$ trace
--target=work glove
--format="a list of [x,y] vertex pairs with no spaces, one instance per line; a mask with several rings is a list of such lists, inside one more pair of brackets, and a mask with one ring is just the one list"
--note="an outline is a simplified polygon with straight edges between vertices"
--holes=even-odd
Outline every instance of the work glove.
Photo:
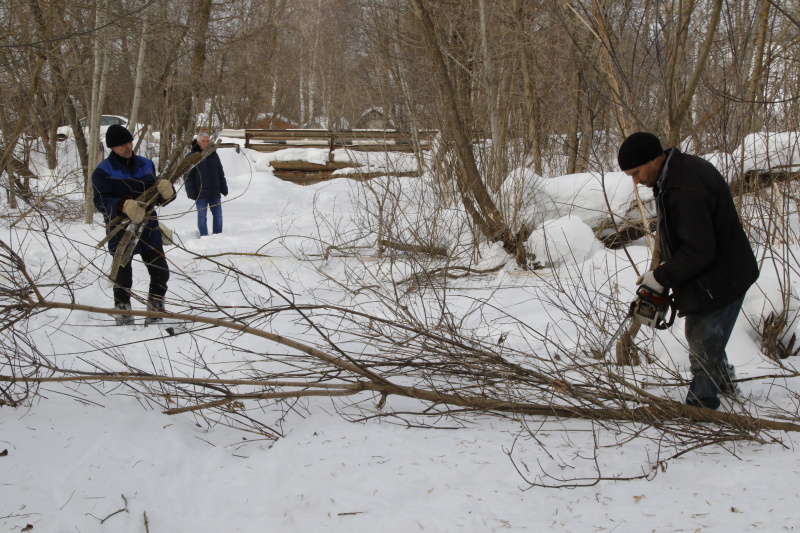
[[140,203],[130,198],[126,199],[122,205],[122,212],[129,217],[132,222],[136,223],[140,223],[144,220],[145,216],[145,211],[142,205],[138,204]]
[[637,281],[637,285],[643,285],[659,293],[664,292],[665,287],[662,285],[655,279],[653,271],[648,271],[639,277]]
[[175,191],[172,184],[169,180],[161,179],[156,182],[156,186],[159,193],[163,199],[167,201],[172,199],[175,195]]

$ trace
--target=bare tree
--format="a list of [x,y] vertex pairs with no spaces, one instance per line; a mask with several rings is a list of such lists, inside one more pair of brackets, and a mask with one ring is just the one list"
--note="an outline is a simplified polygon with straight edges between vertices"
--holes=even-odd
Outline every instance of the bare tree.
[[458,105],[458,98],[439,43],[438,33],[425,2],[421,0],[412,0],[414,11],[421,25],[422,36],[426,43],[439,84],[439,99],[445,119],[443,131],[448,147],[452,149],[457,163],[456,182],[464,205],[476,225],[489,241],[501,241],[508,252],[517,258],[518,263],[523,267],[528,263],[524,248],[525,234],[513,235],[496,207],[478,170],[472,149],[472,141],[467,134],[468,129],[462,118],[462,113]]

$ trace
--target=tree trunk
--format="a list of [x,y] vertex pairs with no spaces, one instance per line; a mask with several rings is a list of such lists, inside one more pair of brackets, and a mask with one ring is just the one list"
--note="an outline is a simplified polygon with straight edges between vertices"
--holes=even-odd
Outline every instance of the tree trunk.
[[[769,25],[769,10],[770,4],[768,0],[762,0],[759,10],[757,30],[752,37],[754,41],[751,51],[752,69],[749,60],[747,64],[749,76],[746,86],[747,90],[745,101],[746,108],[742,126],[742,137],[759,130],[759,126],[756,113],[757,108],[756,99],[762,83],[767,30]],[[741,216],[743,193],[734,198],[737,211]],[[741,151],[740,174],[744,164],[745,150]],[[742,188],[745,180],[741,180]]]
[[[58,121],[58,114],[49,110],[45,95],[41,91],[36,97],[41,103],[41,109],[37,111],[35,101],[33,106],[35,110],[31,117],[35,129],[45,148],[48,169],[55,170],[57,163],[57,142],[56,133]],[[31,11],[31,17],[40,40],[44,43],[49,42],[51,36],[47,19],[38,2],[34,0],[29,0],[28,4]],[[58,102],[62,97],[64,91],[60,92],[58,87],[54,87],[55,99],[52,107],[56,109],[59,107]],[[47,47],[45,54],[49,64],[53,64],[52,57],[53,45]]]
[[212,6],[212,0],[200,0],[196,10],[195,43],[192,52],[190,77],[188,82],[191,84],[182,123],[182,131],[178,131],[178,138],[184,132],[193,132],[196,119],[200,85],[206,58],[206,41]]
[[585,107],[581,115],[580,132],[581,130],[577,155],[576,172],[586,172],[589,168],[591,148],[594,142],[595,118],[600,113],[600,107],[603,102],[602,98],[596,98],[593,106],[586,84],[583,84],[586,89],[583,94],[583,98]]
[[36,135],[40,140],[44,148],[47,167],[50,170],[55,170],[57,163],[57,142],[56,135],[57,125],[54,124],[54,117],[58,117],[53,111],[57,103],[48,103],[46,97],[40,93],[36,97],[32,106],[33,107],[30,119]]
[[574,174],[577,170],[578,138],[581,115],[581,97],[580,93],[581,83],[581,73],[577,58],[574,63],[575,69],[573,73],[571,86],[569,87],[572,106],[572,112],[569,122],[569,130],[566,136],[567,162],[566,174]]
[[[43,56],[39,56],[31,72],[30,82],[25,94],[21,108],[15,109],[17,120],[13,127],[9,129],[7,125],[3,125],[2,131],[3,139],[3,150],[0,154],[0,175],[2,175],[10,164],[13,158],[13,153],[16,146],[23,131],[26,120],[41,81],[41,74],[46,60]],[[12,196],[18,188],[13,182],[9,184],[10,193]],[[9,206],[16,207],[16,198],[9,197]],[[2,113],[5,117],[5,108]]]
[[[623,137],[629,133],[629,126],[632,121],[630,114],[630,105],[626,102],[626,97],[616,73],[614,56],[616,47],[609,32],[608,14],[598,3],[593,3],[594,10],[591,21],[577,12],[574,6],[567,4],[567,21],[564,25],[568,27],[574,24],[579,24],[586,28],[600,46],[599,57],[596,68],[598,73],[605,82],[610,92],[610,98],[617,129]],[[582,48],[578,43],[578,39],[573,38],[573,42],[581,54],[588,57],[591,50]],[[580,35],[577,29],[576,34]]]
[[407,123],[412,135],[412,139],[415,157],[417,161],[417,167],[421,173],[425,165],[425,160],[420,143],[417,117],[414,111],[413,101],[411,88],[408,81],[408,74],[406,68],[404,55],[400,46],[400,16],[396,14],[393,20],[392,27],[392,33],[393,47],[396,59],[396,67],[401,93],[406,109],[406,116],[403,123]]
[[435,27],[423,0],[411,0],[415,14],[421,25],[423,35],[432,60],[438,83],[440,100],[444,108],[445,123],[442,131],[446,144],[454,150],[457,167],[456,176],[457,186],[465,208],[485,238],[492,242],[501,241],[505,250],[516,257],[519,265],[523,268],[527,266],[523,238],[518,242],[495,205],[479,173],[472,149],[472,143],[461,116],[455,89],[449,74],[442,51],[439,46]]
[[6,115],[6,110],[4,105],[0,103],[0,133],[4,136],[2,145],[3,149],[0,160],[0,177],[4,172],[8,179],[8,185],[4,187],[6,194],[6,198],[10,209],[17,209],[18,207],[16,196],[14,192],[16,178],[13,172],[13,168],[10,163],[13,158],[13,148],[10,147],[8,137],[6,137],[6,132],[10,132],[7,122]]
[[480,34],[484,71],[483,81],[486,90],[491,138],[490,164],[488,166],[488,185],[493,190],[497,190],[501,184],[505,173],[503,162],[505,158],[502,152],[502,137],[499,114],[499,97],[498,84],[495,77],[494,68],[491,52],[489,48],[488,23],[488,15],[486,7],[486,0],[478,0],[479,10]]
[[[535,93],[533,81],[530,71],[529,64],[528,48],[524,42],[518,42],[517,46],[520,52],[520,62],[525,113],[527,117],[528,138],[526,140],[526,147],[529,146],[532,153],[534,172],[540,176],[544,173],[542,163],[543,157],[538,116],[538,105],[535,100]],[[513,0],[513,10],[516,15],[517,33],[518,39],[525,35],[525,29],[523,25],[523,14],[520,0]]]
[[[94,70],[92,82],[92,92],[89,119],[89,132],[87,166],[90,174],[101,160],[102,149],[100,138],[100,123],[105,87],[105,77],[108,69],[109,61],[108,51],[103,49],[102,44],[106,32],[99,30],[105,24],[108,0],[103,3],[102,9],[99,5],[96,6],[94,44]],[[88,224],[92,222],[94,211],[92,179],[87,179],[86,184],[84,210],[84,222]]]
[[134,92],[130,116],[129,128],[132,134],[135,134],[138,123],[138,118],[141,99],[144,69],[144,64],[147,44],[147,40],[149,29],[149,11],[145,11],[139,50],[138,53],[134,86]]
[[761,4],[758,19],[758,30],[756,43],[754,53],[752,70],[748,83],[747,100],[751,110],[748,122],[748,127],[743,133],[747,134],[761,129],[761,124],[756,112],[760,105],[755,103],[758,99],[759,93],[763,85],[764,60],[769,24],[769,11],[770,5],[768,1],[764,0]]
[[[676,67],[669,66],[670,75],[666,81],[669,85],[668,96],[668,146],[678,146],[680,142],[681,129],[685,121],[702,74],[707,64],[708,57],[716,35],[722,7],[722,0],[714,0],[704,42],[701,47],[693,70],[687,82],[679,78]],[[676,65],[686,60],[685,37],[678,31],[672,47],[670,65]],[[688,26],[688,12],[695,2],[690,2],[685,15],[680,13],[679,26]]]
[[299,92],[298,96],[299,102],[299,108],[300,124],[303,125],[306,123],[306,104],[304,88],[304,84],[305,82],[302,70],[299,74]]

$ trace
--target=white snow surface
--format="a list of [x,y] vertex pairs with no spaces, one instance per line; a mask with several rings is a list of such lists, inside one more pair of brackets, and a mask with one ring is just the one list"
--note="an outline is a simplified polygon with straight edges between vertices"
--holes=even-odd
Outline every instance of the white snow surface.
[[[800,492],[794,477],[800,470],[795,434],[777,434],[783,443],[745,443],[704,447],[650,466],[661,445],[642,437],[619,444],[619,436],[588,421],[530,417],[471,416],[437,421],[432,429],[390,418],[349,421],[376,410],[377,397],[361,396],[365,414],[334,398],[307,398],[286,412],[252,411],[282,436],[275,441],[187,413],[170,416],[119,384],[45,384],[19,408],[0,405],[0,472],[0,526],[6,531],[61,532],[250,532],[263,531],[410,532],[558,531],[675,532],[791,531],[800,528]],[[196,255],[211,256],[294,294],[297,303],[348,302],[337,283],[363,264],[346,255],[326,255],[326,246],[343,233],[368,247],[374,240],[356,231],[376,190],[393,190],[403,207],[397,220],[416,232],[440,230],[442,243],[456,250],[452,240],[468,234],[460,210],[430,204],[426,178],[395,178],[361,183],[343,178],[305,187],[281,181],[269,172],[269,157],[298,157],[219,150],[231,192],[224,200],[224,233],[199,239],[194,208],[184,191],[158,214],[187,250],[167,248],[172,272],[168,297],[197,300],[205,290],[219,306],[246,305],[236,283]],[[478,301],[487,321],[475,324],[486,336],[510,331],[509,342],[525,347],[537,344],[509,322],[510,316],[541,332],[562,315],[536,296],[550,290],[554,301],[565,290],[552,279],[609,294],[626,305],[635,290],[636,274],[625,252],[606,250],[593,238],[591,227],[609,210],[600,184],[605,180],[609,203],[623,215],[632,199],[632,184],[622,173],[584,174],[547,179],[525,174],[543,195],[530,195],[528,215],[540,223],[528,242],[549,267],[531,274],[510,266],[493,274],[463,278],[451,285],[451,305],[465,312]],[[127,361],[151,372],[192,373],[193,362],[181,356],[196,347],[221,377],[243,377],[238,364],[246,352],[221,348],[227,344],[260,353],[284,349],[261,339],[236,338],[216,327],[196,334],[162,338],[147,330],[109,327],[107,315],[54,310],[31,317],[28,327],[40,351],[56,364],[77,369],[120,368],[101,347],[154,337],[152,341],[123,349]],[[104,234],[102,223],[62,222],[49,227],[49,243],[24,232],[24,224],[10,229],[5,217],[2,238],[13,243],[30,268],[45,270],[55,262],[83,281],[74,295],[79,304],[110,307],[112,289],[101,278],[111,263],[107,252],[92,247]],[[771,301],[780,306],[781,273],[765,267],[757,287],[751,289],[727,351],[741,378],[780,373],[778,366],[760,353],[755,331]],[[681,318],[670,331],[643,335],[661,363],[687,378],[689,372]],[[800,389],[797,377],[742,382],[743,394],[752,401],[791,405]],[[402,277],[410,267],[402,262],[381,264],[368,249],[362,259],[374,275]],[[500,244],[484,245],[472,268],[487,268],[510,261]],[[301,341],[314,334],[292,320],[278,319],[266,328]],[[641,272],[650,260],[644,243],[629,245],[628,253]],[[384,410],[400,412],[420,409],[412,400],[390,398]],[[146,292],[147,274],[140,262],[134,264],[134,289]],[[644,379],[658,367],[645,364],[633,371]],[[582,338],[565,332],[564,345],[581,346]],[[658,393],[680,399],[686,390],[681,386]],[[52,300],[69,301],[70,294],[48,288]],[[528,481],[557,485],[561,478],[569,488],[532,487]],[[603,340],[608,336],[591,323],[583,325]],[[418,222],[433,213],[438,217],[436,224]],[[270,293],[248,293],[247,297],[270,299]],[[612,327],[622,318],[609,308]],[[722,409],[737,408],[726,400]]]

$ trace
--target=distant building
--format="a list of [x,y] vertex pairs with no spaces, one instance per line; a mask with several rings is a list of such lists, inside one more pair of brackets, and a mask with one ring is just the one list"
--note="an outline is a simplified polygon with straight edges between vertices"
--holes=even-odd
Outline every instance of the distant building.
[[379,107],[372,107],[363,112],[356,124],[356,129],[394,129],[395,127],[391,120],[387,116],[383,108]]

